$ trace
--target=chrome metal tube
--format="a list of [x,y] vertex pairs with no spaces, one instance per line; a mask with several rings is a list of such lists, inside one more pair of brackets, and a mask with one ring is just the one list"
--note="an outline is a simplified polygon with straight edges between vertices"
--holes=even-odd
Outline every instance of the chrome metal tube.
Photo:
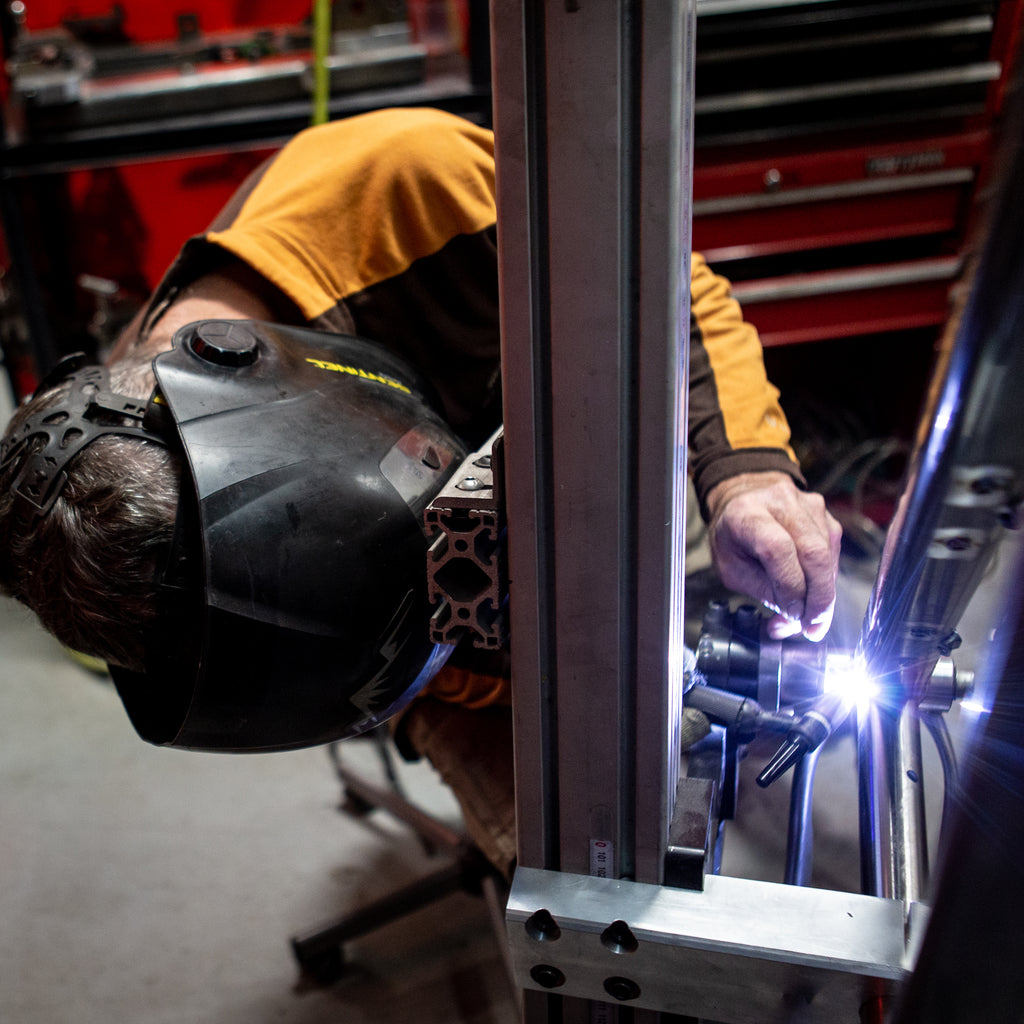
[[813,788],[818,759],[823,747],[818,747],[805,755],[794,768],[790,800],[786,860],[784,880],[787,884],[805,886],[810,884],[813,865]]
[[858,709],[857,734],[861,886],[864,894],[891,898],[894,894],[894,873],[892,857],[892,826],[890,810],[890,764],[887,755],[885,712],[877,704],[869,704]]
[[896,720],[892,736],[893,776],[893,850],[896,896],[909,904],[920,901],[924,897],[928,879],[928,852],[924,797],[920,720],[915,706],[908,701]]
[[858,760],[859,764],[862,889],[867,894],[913,902],[921,901],[926,887],[928,871],[927,834],[924,807],[920,723],[915,706],[909,701],[898,710],[872,704],[858,720]]

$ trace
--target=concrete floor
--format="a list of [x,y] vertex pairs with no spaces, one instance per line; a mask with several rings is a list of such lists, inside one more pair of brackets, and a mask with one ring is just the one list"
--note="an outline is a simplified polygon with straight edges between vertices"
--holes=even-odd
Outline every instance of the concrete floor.
[[[324,749],[257,756],[206,755],[154,748],[137,739],[110,684],[74,663],[14,602],[0,598],[0,1020],[14,1024],[272,1024],[451,1022],[509,1024],[517,1018],[484,900],[458,894],[350,946],[350,974],[327,990],[302,984],[288,939],[434,868],[408,831],[379,812],[362,821],[338,814],[339,788]],[[415,799],[455,823],[455,804],[427,767],[414,764],[404,774]],[[371,742],[350,742],[347,759],[372,771],[379,764]]]
[[[349,975],[328,989],[301,982],[287,939],[435,867],[406,829],[378,813],[359,821],[338,813],[339,789],[324,749],[258,756],[203,755],[153,748],[137,739],[109,682],[77,665],[13,602],[0,598],[0,1020],[14,1024],[278,1024],[325,1024],[330,1022],[510,1024],[518,1018],[483,900],[457,895],[349,946]],[[841,888],[857,886],[852,741],[842,738],[823,755],[816,798],[816,885]],[[752,750],[741,799],[742,827],[730,829],[725,847],[727,872],[780,880],[785,832],[784,786],[762,792],[749,784],[764,758]],[[455,824],[455,803],[425,765],[402,766],[415,799]],[[846,578],[835,631],[856,631],[869,583],[856,575]],[[975,661],[986,633],[988,587],[963,628],[965,662]],[[378,760],[371,742],[355,741],[346,745],[349,762],[374,770]]]

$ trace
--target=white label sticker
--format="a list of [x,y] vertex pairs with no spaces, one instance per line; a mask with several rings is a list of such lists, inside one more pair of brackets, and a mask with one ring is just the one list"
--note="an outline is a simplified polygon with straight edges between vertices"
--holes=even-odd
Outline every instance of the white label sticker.
[[614,869],[614,849],[612,841],[593,839],[590,842],[590,876],[607,878],[613,877]]

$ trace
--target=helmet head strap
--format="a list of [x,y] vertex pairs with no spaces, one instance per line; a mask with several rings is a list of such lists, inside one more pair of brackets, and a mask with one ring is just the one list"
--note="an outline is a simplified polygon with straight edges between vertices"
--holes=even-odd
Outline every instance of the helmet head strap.
[[35,518],[40,518],[50,511],[68,481],[66,467],[84,449],[99,437],[109,435],[137,437],[167,446],[163,437],[142,425],[149,402],[110,392],[108,368],[88,364],[84,355],[77,353],[60,361],[46,377],[35,392],[36,396],[65,381],[69,386],[67,394],[57,403],[31,415],[0,442],[0,473],[14,464],[38,438],[43,441],[43,446],[28,454],[11,487],[12,492],[31,507]]

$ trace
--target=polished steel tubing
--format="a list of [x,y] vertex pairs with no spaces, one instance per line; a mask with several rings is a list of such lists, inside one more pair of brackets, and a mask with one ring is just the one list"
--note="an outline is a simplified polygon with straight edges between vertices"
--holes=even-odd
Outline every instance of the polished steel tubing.
[[794,769],[790,799],[786,857],[784,880],[786,884],[806,886],[810,884],[813,867],[813,788],[818,759],[824,747],[820,746],[800,759]]
[[866,708],[858,721],[858,743],[862,890],[870,895],[903,900],[909,904],[922,900],[927,885],[928,867],[927,831],[925,814],[920,723],[916,707],[908,700],[897,710],[876,703]]
[[857,710],[857,742],[861,886],[866,895],[891,897],[894,892],[894,869],[892,855],[892,825],[890,809],[890,783],[891,766],[887,753],[887,713],[876,703],[866,703]]
[[924,796],[924,788],[920,723],[916,706],[907,701],[896,720],[892,734],[893,784],[893,858],[895,867],[896,897],[910,904],[921,901],[924,897],[928,879],[928,851]]

